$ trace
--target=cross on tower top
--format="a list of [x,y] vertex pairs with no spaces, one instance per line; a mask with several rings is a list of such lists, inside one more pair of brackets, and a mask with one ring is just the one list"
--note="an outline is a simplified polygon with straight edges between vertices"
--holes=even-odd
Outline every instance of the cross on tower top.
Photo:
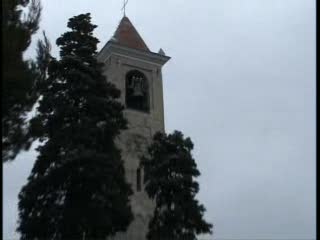
[[124,0],[124,2],[123,6],[121,10],[123,10],[124,16],[126,16],[126,11],[125,13],[126,8],[126,4],[127,5],[129,0]]

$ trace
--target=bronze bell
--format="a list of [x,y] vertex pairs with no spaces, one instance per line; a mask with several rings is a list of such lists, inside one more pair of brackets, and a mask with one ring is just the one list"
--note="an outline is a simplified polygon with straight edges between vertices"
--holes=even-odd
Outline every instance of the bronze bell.
[[143,95],[142,82],[142,78],[140,77],[141,78],[137,77],[133,77],[133,96],[136,97],[142,97]]

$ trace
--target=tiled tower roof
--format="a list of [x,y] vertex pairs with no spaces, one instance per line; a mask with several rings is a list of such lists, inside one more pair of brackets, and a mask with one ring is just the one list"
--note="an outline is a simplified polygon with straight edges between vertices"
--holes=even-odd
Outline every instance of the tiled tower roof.
[[119,44],[127,47],[146,51],[150,51],[149,49],[131,22],[128,17],[124,16],[121,20],[117,29],[114,35],[111,40]]

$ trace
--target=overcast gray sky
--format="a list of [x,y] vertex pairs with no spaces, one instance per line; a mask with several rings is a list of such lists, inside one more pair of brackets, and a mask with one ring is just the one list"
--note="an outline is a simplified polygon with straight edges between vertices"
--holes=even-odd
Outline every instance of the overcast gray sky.
[[[163,68],[166,131],[181,130],[195,142],[194,155],[201,173],[199,199],[207,208],[206,219],[214,224],[214,238],[244,238],[248,239],[267,238],[315,238],[315,0],[200,0],[196,1],[182,0],[129,0],[127,14],[151,50],[157,52],[160,47],[172,58]],[[41,28],[45,30],[53,45],[57,37],[67,30],[66,25],[69,18],[80,13],[91,12],[94,23],[98,25],[95,34],[100,40],[99,49],[104,45],[114,32],[122,16],[121,10],[122,0],[42,0],[43,6]],[[29,174],[36,155],[35,150],[18,155],[16,162],[4,164],[3,206],[4,210],[4,239],[16,238],[15,230],[17,217],[17,195]],[[34,55],[34,44],[26,55]],[[53,55],[58,56],[58,48],[54,46]]]

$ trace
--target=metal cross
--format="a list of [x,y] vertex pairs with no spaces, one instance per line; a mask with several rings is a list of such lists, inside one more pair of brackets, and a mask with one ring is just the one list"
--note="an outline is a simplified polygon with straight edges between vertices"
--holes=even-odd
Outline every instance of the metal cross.
[[121,10],[123,10],[124,14],[125,17],[126,15],[126,11],[125,13],[126,7],[126,6],[129,0],[124,0],[124,4]]

